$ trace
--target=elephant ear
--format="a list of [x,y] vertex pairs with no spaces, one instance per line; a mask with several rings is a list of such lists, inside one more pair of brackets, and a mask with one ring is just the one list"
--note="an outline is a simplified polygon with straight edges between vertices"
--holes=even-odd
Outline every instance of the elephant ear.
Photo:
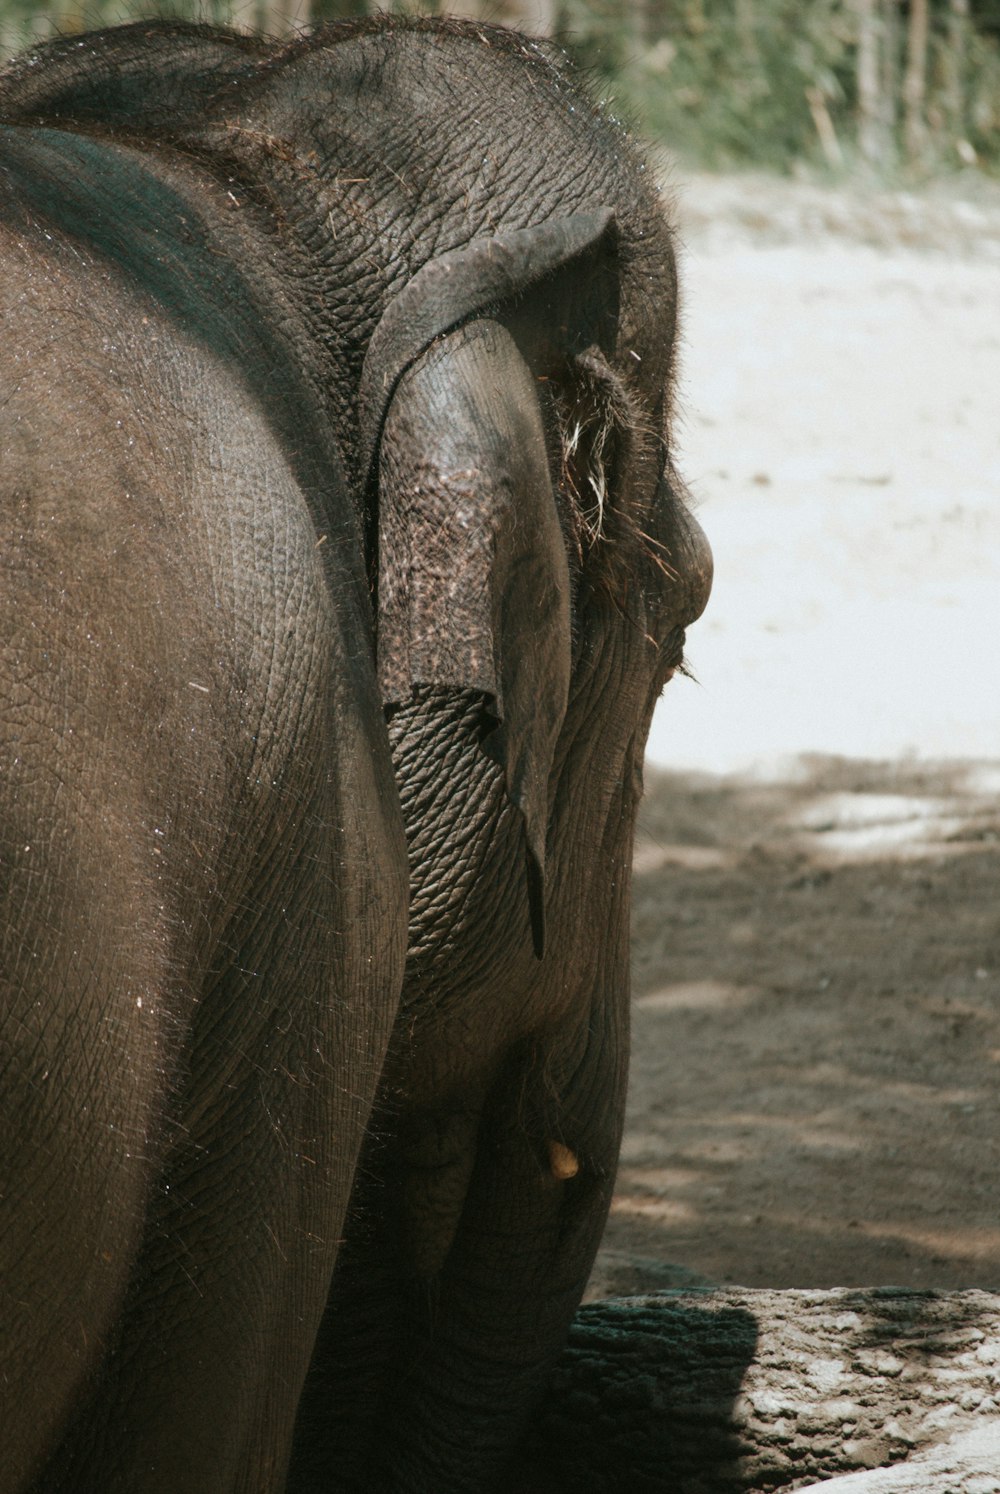
[[[601,248],[614,232],[613,214],[604,208],[475,241],[426,263],[387,308],[369,343],[359,390],[359,467],[370,502],[377,490],[378,666],[386,706],[403,702],[420,682],[479,691],[489,700],[498,725],[483,745],[504,771],[509,796],[523,817],[527,840],[529,897],[536,953],[542,954],[545,850],[549,775],[567,701],[571,655],[568,565],[552,488],[543,423],[533,378],[512,337],[489,313],[514,304],[524,293],[589,251]],[[551,340],[572,341],[569,328],[555,327]]]
[[550,479],[543,423],[532,375],[510,334],[497,322],[479,319],[445,336],[412,364],[401,377],[384,423],[379,464],[378,665],[382,696],[388,707],[404,701],[420,683],[481,691],[498,723],[483,745],[504,771],[508,795],[523,816],[528,852],[528,890],[536,952],[542,953],[544,868],[549,774],[567,703],[571,654],[568,563]]
[[610,208],[570,215],[533,227],[479,239],[427,262],[387,307],[369,342],[359,388],[360,431],[358,468],[363,478],[371,480],[383,423],[402,373],[439,335],[483,313],[511,303],[539,281],[615,235],[615,222]]

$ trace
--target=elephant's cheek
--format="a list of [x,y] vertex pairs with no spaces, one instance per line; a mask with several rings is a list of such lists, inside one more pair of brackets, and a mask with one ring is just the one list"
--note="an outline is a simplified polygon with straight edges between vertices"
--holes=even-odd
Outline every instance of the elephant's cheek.
[[698,520],[688,511],[684,517],[684,572],[688,589],[688,603],[684,612],[683,622],[686,627],[701,617],[708,604],[712,588],[714,572],[714,558],[709,540]]

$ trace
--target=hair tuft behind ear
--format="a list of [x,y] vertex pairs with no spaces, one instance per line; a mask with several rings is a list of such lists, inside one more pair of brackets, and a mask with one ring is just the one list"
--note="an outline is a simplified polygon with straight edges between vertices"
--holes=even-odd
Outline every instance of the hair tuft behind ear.
[[576,543],[581,559],[593,545],[607,537],[610,495],[620,490],[620,474],[628,469],[640,429],[635,406],[624,383],[611,368],[600,349],[592,346],[571,361],[566,387],[555,386],[552,397],[560,441],[561,483],[573,520]]

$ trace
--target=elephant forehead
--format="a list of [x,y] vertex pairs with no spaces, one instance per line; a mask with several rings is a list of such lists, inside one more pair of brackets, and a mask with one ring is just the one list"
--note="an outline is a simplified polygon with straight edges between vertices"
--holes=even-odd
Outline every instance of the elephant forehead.
[[[377,26],[320,31],[240,97],[240,124],[283,149],[292,141],[337,228],[338,242],[327,246],[332,262],[358,264],[358,250],[345,262],[346,243],[363,242],[362,263],[379,263],[393,283],[414,273],[426,260],[498,231],[531,227],[568,213],[613,210],[636,271],[631,292],[637,306],[625,336],[646,362],[654,357],[662,323],[649,335],[650,299],[673,295],[670,242],[655,186],[619,125],[599,112],[569,78],[556,52],[500,29],[464,24],[429,27],[383,17]],[[227,119],[233,119],[232,100],[226,100]]]

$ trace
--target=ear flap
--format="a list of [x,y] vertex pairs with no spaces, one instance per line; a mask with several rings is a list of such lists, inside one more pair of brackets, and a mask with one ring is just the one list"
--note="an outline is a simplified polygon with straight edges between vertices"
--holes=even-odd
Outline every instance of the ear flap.
[[412,364],[400,379],[385,420],[379,464],[378,666],[383,698],[389,704],[406,700],[417,682],[481,691],[489,700],[499,725],[483,745],[504,770],[509,795],[523,817],[530,859],[529,889],[536,948],[541,953],[543,875],[548,812],[548,778],[567,703],[571,656],[568,564],[551,485],[543,426],[533,378],[510,335],[497,323],[480,319],[448,335]]
[[570,215],[539,225],[475,240],[462,248],[450,251],[424,264],[387,308],[369,343],[359,387],[360,432],[358,470],[363,480],[371,478],[383,421],[403,371],[442,333],[517,297],[539,280],[614,234],[614,216],[609,208],[592,213]]

